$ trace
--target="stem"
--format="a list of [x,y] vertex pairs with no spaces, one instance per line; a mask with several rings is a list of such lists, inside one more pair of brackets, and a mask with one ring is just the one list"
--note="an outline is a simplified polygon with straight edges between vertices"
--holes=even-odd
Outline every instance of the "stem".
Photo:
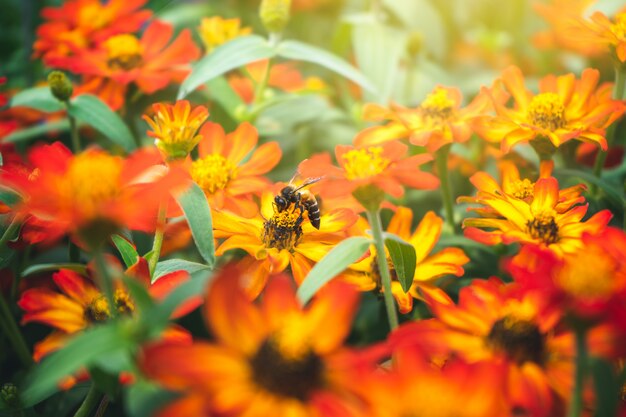
[[109,403],[109,399],[107,395],[104,395],[98,407],[94,416],[95,417],[103,417]]
[[398,327],[398,318],[396,310],[395,303],[391,289],[391,277],[387,261],[382,227],[382,223],[380,217],[380,210],[378,209],[374,211],[369,210],[366,212],[371,228],[377,253],[376,257],[383,287],[383,294],[388,317],[389,324],[392,331]]
[[115,308],[113,284],[113,280],[111,275],[102,250],[99,249],[94,252],[94,257],[98,273],[100,288],[103,292],[108,302],[111,317],[117,317],[117,309]]
[[5,332],[12,345],[14,350],[22,362],[24,366],[28,368],[34,363],[28,347],[18,327],[6,301],[3,294],[0,293],[0,321]]
[[81,150],[81,146],[79,134],[77,125],[76,120],[73,116],[68,114],[68,117],[70,125],[70,131],[71,137],[72,147],[74,154],[78,154]]
[[272,60],[268,58],[267,64],[261,79],[257,84],[255,90],[254,98],[252,104],[253,108],[263,101],[263,95],[268,83],[270,75],[272,64]]
[[79,408],[74,415],[74,417],[88,417],[90,412],[94,407],[96,403],[99,396],[99,392],[97,388],[96,389],[96,384],[92,382],[92,384],[83,402]]
[[583,404],[583,388],[586,370],[587,357],[586,336],[586,329],[577,328],[575,331],[576,349],[577,355],[575,373],[575,383],[568,413],[568,417],[580,417],[582,412]]
[[165,225],[166,223],[167,205],[166,201],[160,205],[158,214],[157,223],[152,249],[152,255],[149,261],[149,268],[151,276],[153,274],[160,257],[161,250],[163,242]]
[[21,218],[17,216],[15,216],[4,233],[0,239],[0,248],[6,243],[10,240],[11,240],[16,231],[20,228],[21,224]]
[[435,157],[437,170],[441,184],[441,189],[442,199],[446,217],[446,220],[454,233],[456,228],[454,218],[453,204],[451,188],[449,182],[449,177],[448,173],[447,162],[450,146],[446,145],[437,151]]

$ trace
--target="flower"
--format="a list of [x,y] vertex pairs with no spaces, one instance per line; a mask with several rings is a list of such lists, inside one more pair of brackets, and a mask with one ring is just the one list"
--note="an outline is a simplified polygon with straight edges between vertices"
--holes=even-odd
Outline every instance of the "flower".
[[[587,212],[588,204],[577,205],[585,200],[580,196],[581,186],[560,190],[558,182],[553,176],[540,178],[535,182],[516,180],[514,176],[505,182],[510,190],[502,189],[493,179],[483,172],[470,177],[472,182],[480,191],[475,198],[462,198],[462,200],[478,203],[484,207],[476,210],[481,218],[466,218],[463,222],[465,236],[480,242],[491,245],[502,243],[509,244],[515,242],[540,245],[560,255],[577,250],[583,246],[581,237],[585,233],[597,233],[605,228],[612,216],[609,210],[602,210],[583,223],[582,219]],[[509,168],[509,173],[515,172]]]
[[[199,145],[198,159],[194,160],[188,167],[191,177],[205,192],[212,209],[225,210],[246,217],[254,216],[258,211],[258,205],[252,200],[253,195],[260,195],[262,191],[268,189],[270,184],[262,175],[268,172],[277,165],[282,156],[282,152],[277,142],[268,142],[255,149],[258,142],[258,131],[250,124],[246,122],[238,126],[235,131],[227,135],[219,124],[213,123],[208,123],[203,126],[200,133],[202,139]],[[242,161],[250,154],[250,158],[246,162]]]
[[131,33],[121,33],[110,37],[93,49],[79,49],[74,56],[55,59],[51,66],[64,68],[85,77],[85,82],[76,88],[77,94],[89,93],[98,95],[114,109],[122,108],[128,84],[135,83],[142,93],[151,94],[166,87],[170,82],[182,80],[190,70],[189,63],[200,56],[200,51],[193,42],[189,30],[185,29],[168,45],[174,30],[170,24],[156,20],[148,25],[140,39]]
[[360,132],[354,140],[356,146],[376,145],[389,141],[408,137],[411,143],[418,146],[425,146],[429,153],[433,153],[443,146],[455,142],[465,142],[471,137],[472,133],[470,122],[473,118],[484,114],[492,108],[489,98],[483,94],[478,95],[467,107],[461,109],[462,95],[458,89],[449,87],[437,86],[416,109],[409,109],[393,103],[388,109],[375,104],[369,104],[364,108],[364,120],[388,120],[387,125],[368,128]]
[[[391,289],[399,307],[400,312],[405,314],[411,311],[413,306],[413,298],[421,299],[419,289],[422,285],[426,285],[445,275],[463,276],[464,270],[462,266],[470,260],[461,249],[452,247],[446,248],[434,254],[430,253],[434,248],[441,233],[443,220],[431,211],[425,215],[412,234],[410,230],[413,217],[412,211],[405,207],[399,207],[390,221],[387,232],[398,236],[413,246],[416,253],[416,267],[412,284],[408,292],[404,291],[397,277],[389,256],[386,254],[392,278]],[[370,255],[366,258],[351,266],[351,270],[343,275],[348,281],[358,285],[361,290],[367,291],[371,290],[382,291],[382,286],[376,259],[377,254],[373,245],[370,246]],[[360,226],[363,236],[366,230],[371,228],[364,219]]]
[[155,138],[155,144],[164,155],[169,159],[177,159],[186,157],[195,147],[201,139],[202,135],[196,135],[197,131],[207,118],[209,114],[208,109],[203,106],[197,106],[192,110],[189,102],[185,100],[179,100],[174,105],[159,103],[155,103],[152,107],[155,114],[154,120],[147,115],[143,115],[143,119],[150,125],[153,131],[148,131],[148,135]]
[[270,415],[285,416],[362,416],[367,410],[367,402],[363,396],[357,395],[354,383],[359,371],[352,365],[354,354],[342,347],[357,307],[357,292],[345,284],[334,282],[323,289],[306,309],[300,305],[286,276],[275,277],[269,284],[260,305],[253,304],[240,287],[240,273],[232,265],[219,274],[209,292],[205,306],[206,319],[216,342],[195,341],[191,346],[164,343],[146,348],[141,359],[141,368],[148,377],[158,381],[168,389],[182,391],[182,397],[159,416],[173,416],[183,406],[193,406],[199,415],[242,415],[257,417]]
[[[494,98],[493,102],[497,115],[476,117],[474,124],[475,131],[486,140],[493,142],[500,142],[504,152],[509,152],[512,147],[521,142],[531,141],[544,160],[544,155],[551,155],[557,147],[570,140],[575,139],[601,146],[603,150],[607,149],[605,134],[606,128],[622,115],[626,109],[622,102],[611,99],[610,84],[604,84],[598,87],[599,71],[592,69],[587,69],[583,72],[580,80],[576,80],[573,74],[558,76],[550,75],[540,80],[539,94],[533,94],[524,87],[524,76],[518,67],[509,67],[503,72],[502,79],[505,88],[514,97],[515,107],[509,108],[500,103]],[[495,87],[485,92],[493,95],[499,88]]]
[[109,234],[122,227],[149,232],[154,230],[159,204],[171,194],[187,186],[187,181],[183,171],[162,166],[162,159],[156,150],[142,150],[136,152],[126,159],[92,148],[74,156],[60,141],[50,145],[39,145],[30,150],[28,157],[33,171],[31,175],[3,175],[9,186],[21,195],[23,201],[15,207],[15,213],[26,216],[31,215],[49,224],[56,229],[74,235],[88,245],[107,238]]
[[207,52],[210,53],[213,49],[238,37],[247,35],[251,33],[252,29],[248,27],[241,27],[241,22],[239,18],[226,19],[220,16],[215,16],[208,18],[202,18],[200,26],[198,28],[199,34]]
[[283,271],[289,266],[296,282],[301,283],[314,264],[344,238],[344,231],[357,220],[357,215],[350,210],[340,209],[322,214],[320,218],[320,229],[315,228],[301,210],[285,210],[278,212],[274,205],[274,194],[267,192],[262,195],[260,209],[253,218],[246,218],[224,211],[217,211],[212,215],[216,238],[227,238],[216,250],[216,255],[220,256],[230,249],[243,249],[249,256],[244,259],[247,265],[246,288],[252,298],[256,297],[264,287],[270,274],[276,274]]
[[42,57],[45,64],[49,66],[57,59],[69,56],[79,49],[88,49],[96,46],[108,38],[117,34],[133,32],[139,29],[149,18],[152,14],[150,10],[140,10],[147,0],[112,0],[105,2],[98,0],[68,0],[59,7],[47,7],[42,10],[42,17],[46,20],[37,30],[37,39],[33,46],[35,57]]

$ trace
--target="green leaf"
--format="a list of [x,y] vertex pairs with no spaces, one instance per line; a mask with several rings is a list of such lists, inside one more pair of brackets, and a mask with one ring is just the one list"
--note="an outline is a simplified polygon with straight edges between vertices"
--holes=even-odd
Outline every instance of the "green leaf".
[[21,199],[20,195],[11,190],[7,188],[4,188],[0,186],[0,202],[1,202],[9,206],[13,206],[21,201]]
[[195,272],[205,270],[210,268],[206,265],[202,264],[188,261],[183,259],[172,259],[159,262],[158,261],[153,278],[153,282],[157,280],[161,277],[170,273],[178,271],[186,271],[190,273],[190,274]]
[[411,244],[405,241],[398,236],[390,233],[384,233],[384,242],[393,263],[396,274],[405,293],[408,292],[413,282],[417,261],[415,249]]
[[45,87],[37,87],[24,90],[21,91],[11,98],[10,107],[25,107],[49,113],[56,112],[66,109],[62,102],[55,98],[52,94],[49,87]]
[[237,110],[245,106],[244,102],[238,94],[233,89],[224,76],[218,76],[207,82],[208,91],[208,95],[215,101],[220,104],[232,119],[237,121]]
[[311,270],[302,283],[297,292],[297,296],[302,304],[306,304],[315,294],[318,290],[353,263],[357,261],[369,248],[371,240],[365,237],[351,237],[344,240],[324,256]]
[[277,48],[277,54],[282,57],[289,59],[314,63],[322,66],[337,73],[354,82],[370,92],[376,94],[377,90],[370,80],[366,77],[354,67],[341,58],[331,53],[319,48],[297,41],[288,40],[280,43]]
[[101,392],[105,393],[110,399],[115,399],[119,393],[120,388],[119,381],[119,376],[115,373],[108,372],[96,366],[89,367],[89,374],[91,379]]
[[213,237],[212,219],[209,205],[206,197],[203,191],[195,182],[189,189],[178,198],[178,202],[184,213],[191,231],[192,235],[200,254],[211,269],[215,262],[215,251]]
[[624,203],[624,196],[621,191],[605,181],[597,177],[590,173],[582,171],[569,169],[558,169],[554,171],[554,176],[573,177],[578,177],[601,188],[610,200],[619,207],[623,207]]
[[82,264],[74,263],[48,263],[46,264],[40,264],[31,266],[27,268],[22,272],[22,276],[25,277],[29,275],[33,275],[38,273],[52,271],[57,271],[61,269],[66,269],[74,271],[81,274],[86,274],[86,266]]
[[252,35],[237,38],[218,47],[195,64],[191,72],[183,82],[179,90],[178,99],[182,99],[194,90],[199,86],[227,72],[256,61],[273,57],[276,52],[266,39],[257,35]]
[[596,397],[596,406],[595,417],[611,417],[617,415],[620,396],[621,386],[612,364],[605,360],[598,358],[591,358],[589,364],[593,378]]
[[69,131],[70,125],[68,119],[40,124],[19,130],[3,138],[3,142],[15,143],[28,140],[39,137],[45,134],[58,133]]
[[72,339],[60,350],[51,354],[38,364],[28,376],[23,387],[21,398],[24,406],[28,407],[36,404],[47,398],[59,389],[58,384],[62,379],[73,375],[82,367],[88,367],[97,361],[103,361],[110,355],[115,355],[121,350],[128,350],[132,345],[128,332],[124,332],[120,321],[110,324],[97,326],[85,330]]
[[114,244],[120,253],[125,264],[127,268],[135,264],[138,260],[139,256],[135,248],[132,244],[122,237],[118,235],[113,235],[112,240]]
[[161,410],[166,404],[176,398],[178,394],[165,390],[156,383],[140,380],[133,384],[125,390],[125,399],[124,403],[128,415],[132,417],[148,417],[153,416],[156,412]]
[[147,289],[139,280],[132,278],[124,277],[123,280],[124,284],[129,291],[132,299],[136,305],[140,313],[144,313],[151,309],[155,304],[152,298]]
[[128,151],[135,149],[135,142],[131,132],[119,116],[109,108],[110,107],[97,97],[89,94],[84,94],[71,99],[67,112],[78,120],[88,124],[115,143],[121,146]]

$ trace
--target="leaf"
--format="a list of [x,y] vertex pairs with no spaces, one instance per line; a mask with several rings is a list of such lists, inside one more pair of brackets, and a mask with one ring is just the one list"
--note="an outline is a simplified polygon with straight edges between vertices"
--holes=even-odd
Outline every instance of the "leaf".
[[135,149],[135,141],[131,132],[119,116],[119,115],[111,110],[108,105],[95,96],[88,94],[84,94],[79,96],[72,98],[68,107],[68,113],[77,119],[92,127],[108,138],[113,142],[121,146],[128,151]]
[[296,41],[288,40],[280,43],[277,48],[277,54],[282,57],[289,59],[314,63],[320,65],[345,77],[371,92],[376,94],[377,90],[370,80],[366,77],[354,67],[341,58],[329,52],[311,45]]
[[202,264],[188,261],[183,259],[172,259],[159,262],[158,261],[153,278],[153,282],[157,280],[161,277],[170,273],[183,270],[189,272],[190,274],[195,272],[205,270],[210,268],[206,265]]
[[166,404],[176,398],[178,394],[165,390],[156,383],[140,380],[129,386],[125,391],[125,399],[124,403],[128,415],[132,417],[148,417],[153,416],[156,412],[161,410]]
[[98,387],[99,391],[105,393],[109,398],[114,399],[116,398],[119,392],[119,376],[114,373],[108,372],[96,366],[89,367],[89,375],[94,384]]
[[178,202],[184,213],[191,231],[192,235],[200,254],[211,269],[215,262],[215,253],[211,212],[207,199],[203,191],[195,182],[189,189],[178,198]]
[[10,107],[25,107],[49,113],[61,111],[65,109],[63,103],[53,96],[49,87],[37,87],[24,90],[21,91],[12,97],[10,103]]
[[40,124],[34,126],[21,129],[3,138],[3,142],[8,143],[14,143],[28,140],[39,137],[45,134],[56,132],[64,132],[70,130],[70,125],[68,119]]
[[371,240],[365,237],[351,237],[341,242],[321,259],[311,270],[302,283],[297,292],[297,296],[302,304],[306,304],[315,294],[321,288],[350,265],[358,260],[369,248]]
[[591,358],[589,364],[594,383],[596,398],[596,403],[597,407],[594,416],[597,417],[611,417],[617,415],[619,401],[620,397],[621,385],[618,380],[618,378],[613,369],[613,365],[608,361],[598,358]]
[[238,68],[253,62],[273,57],[276,53],[275,49],[271,46],[265,38],[257,35],[251,35],[237,38],[218,47],[195,64],[191,72],[183,82],[179,90],[178,99],[182,99],[194,90],[199,86],[227,72]]
[[61,269],[66,269],[74,271],[80,274],[86,274],[86,266],[82,264],[74,263],[48,263],[46,264],[40,264],[31,266],[27,268],[22,272],[22,276],[25,277],[29,275],[33,275],[38,273],[52,271],[57,271]]
[[124,284],[129,291],[133,301],[141,314],[145,313],[155,305],[155,304],[152,298],[147,289],[139,280],[132,278],[127,277],[123,277]]
[[404,292],[408,292],[413,282],[417,261],[415,249],[411,244],[405,241],[398,236],[390,233],[384,233],[384,241],[392,261],[396,274]]
[[238,120],[237,113],[237,109],[245,107],[245,104],[241,98],[233,89],[224,76],[218,76],[207,82],[208,92],[209,96],[215,101],[220,104],[233,120]]
[[28,407],[36,404],[47,398],[59,389],[59,383],[62,379],[73,375],[80,369],[98,361],[106,360],[109,355],[114,355],[121,350],[129,349],[132,345],[128,332],[124,332],[120,321],[110,324],[97,326],[85,330],[71,340],[60,350],[51,354],[38,364],[28,376],[23,387],[21,398],[24,406]]
[[138,260],[139,256],[135,248],[132,244],[122,237],[118,235],[114,235],[111,237],[114,244],[120,253],[125,264],[127,268],[135,264]]
[[624,198],[623,193],[605,181],[597,177],[590,173],[582,171],[569,169],[558,169],[554,171],[554,175],[566,177],[577,177],[595,185],[602,189],[610,200],[619,207],[623,207],[624,203]]

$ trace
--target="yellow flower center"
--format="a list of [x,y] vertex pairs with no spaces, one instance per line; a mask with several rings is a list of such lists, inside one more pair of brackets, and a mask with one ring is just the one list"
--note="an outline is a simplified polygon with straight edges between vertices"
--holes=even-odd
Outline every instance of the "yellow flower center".
[[121,34],[113,36],[106,40],[104,44],[107,51],[108,58],[107,63],[110,68],[116,70],[123,70],[128,71],[140,65],[142,61],[143,48],[136,37],[130,34]]
[[204,190],[208,193],[212,194],[219,190],[225,189],[231,179],[237,178],[238,168],[233,162],[218,154],[213,154],[192,162],[191,175],[194,181]]
[[123,290],[119,289],[114,292],[114,301],[118,314],[131,314],[135,309],[134,303],[127,292]]
[[620,41],[626,41],[626,12],[623,12],[616,15],[615,19],[615,23],[610,26],[610,30],[615,36]]
[[538,239],[547,245],[555,243],[559,241],[559,228],[556,222],[554,210],[546,210],[535,215],[534,219],[527,221],[527,233],[534,239]]
[[383,172],[389,165],[391,161],[383,157],[383,148],[375,146],[362,149],[354,149],[347,152],[343,155],[345,175],[350,180],[371,178]]
[[428,95],[425,100],[421,103],[420,108],[425,116],[437,122],[442,122],[450,118],[453,114],[455,103],[449,96],[447,90],[442,88],[438,88]]
[[528,109],[528,118],[533,125],[537,126],[550,131],[554,131],[565,126],[565,108],[558,94],[554,93],[542,93],[533,97]]
[[281,250],[285,249],[290,250],[298,243],[302,235],[302,228],[301,226],[303,219],[302,213],[298,210],[293,211],[287,210],[279,212],[275,212],[271,218],[264,223],[264,227],[261,238],[266,248],[275,248]]
[[510,194],[514,197],[521,200],[525,200],[532,199],[534,195],[534,183],[526,178],[522,180],[515,180],[511,185],[512,190]]
[[107,320],[110,316],[110,311],[107,300],[103,295],[99,295],[99,296],[95,298],[85,307],[84,314],[86,320],[91,323],[99,322]]
[[546,351],[545,339],[539,328],[533,321],[521,319],[511,316],[505,316],[494,323],[486,339],[486,343],[490,347],[507,355],[508,358],[520,365],[526,362],[533,362],[539,364],[544,363]]
[[74,208],[79,208],[86,217],[96,217],[103,208],[102,205],[113,200],[120,194],[120,176],[122,168],[122,160],[118,157],[113,156],[100,152],[85,152],[74,157],[68,169],[61,185],[66,203]]
[[575,259],[569,258],[567,262],[556,278],[562,288],[573,296],[583,298],[604,298],[610,296],[615,288],[616,278],[616,266],[614,261],[598,250],[592,250],[588,248],[577,253]]

